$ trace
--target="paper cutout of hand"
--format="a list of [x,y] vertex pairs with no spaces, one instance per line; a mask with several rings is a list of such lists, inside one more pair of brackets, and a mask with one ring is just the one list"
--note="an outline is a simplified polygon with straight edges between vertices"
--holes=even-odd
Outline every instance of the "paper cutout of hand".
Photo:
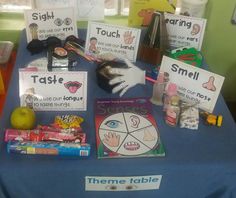
[[120,97],[125,94],[126,91],[132,87],[133,87],[138,84],[145,84],[145,71],[144,71],[140,69],[129,61],[130,60],[125,59],[125,63],[127,64],[128,68],[111,68],[111,71],[109,71],[113,74],[117,74],[118,76],[109,81],[109,84],[112,85],[119,84],[112,89],[112,93],[116,93],[120,91],[121,91],[119,95]]
[[116,135],[115,133],[108,132],[110,133],[104,135],[105,139],[103,141],[104,143],[111,147],[117,147],[119,145],[120,139],[120,135]]

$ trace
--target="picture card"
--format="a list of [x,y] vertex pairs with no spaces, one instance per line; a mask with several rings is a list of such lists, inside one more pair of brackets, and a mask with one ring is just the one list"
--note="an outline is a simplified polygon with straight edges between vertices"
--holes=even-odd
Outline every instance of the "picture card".
[[107,176],[109,177],[101,176],[86,176],[85,179],[85,191],[130,191],[151,190],[155,190],[160,189],[161,179],[162,181],[162,175],[146,175],[144,176],[139,176],[119,177],[115,177]]
[[34,0],[34,4],[36,9],[54,8],[60,8],[71,7],[76,8],[77,6],[77,0]]
[[137,57],[137,53],[139,45],[140,37],[141,30],[139,29],[126,27],[107,24],[94,22],[89,22],[88,25],[86,43],[86,48],[85,46],[86,53],[93,55],[100,55],[108,53],[111,53],[119,58],[126,58],[130,60],[131,61],[135,62]]
[[35,4],[35,8],[37,9],[54,8],[58,8],[73,7],[76,13],[77,20],[81,21],[90,20],[104,20],[104,0],[34,0]]
[[104,20],[104,0],[78,0],[78,20],[82,21],[95,20]]
[[79,71],[48,72],[42,71],[30,71],[26,69],[19,69],[19,84],[20,98],[21,106],[28,106],[32,108],[36,111],[82,111],[86,111],[87,107],[87,72]]
[[206,23],[206,19],[200,18],[190,17],[181,15],[177,15],[166,13],[165,14],[165,19],[166,25],[169,41],[170,48],[173,49],[181,47],[193,47],[197,49],[197,50],[201,50],[202,43],[203,41]]
[[24,14],[26,26],[26,30],[27,42],[29,42],[33,39],[45,40],[46,39],[51,36],[53,36],[57,37],[62,40],[65,40],[67,36],[73,35],[77,37],[78,37],[76,18],[76,15],[73,8],[72,7],[68,8],[41,9],[25,10]]
[[190,103],[191,104],[195,104],[201,109],[211,113],[213,112],[218,97],[224,81],[224,77],[214,73],[205,70],[185,63],[168,57],[164,56],[161,63],[160,72],[166,72],[169,74],[169,78],[170,82],[177,84],[178,88],[178,94],[182,100]]

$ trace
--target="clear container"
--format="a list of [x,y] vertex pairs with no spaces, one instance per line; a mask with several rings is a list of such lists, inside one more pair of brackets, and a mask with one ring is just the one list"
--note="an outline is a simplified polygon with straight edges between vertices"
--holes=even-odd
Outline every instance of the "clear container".
[[10,58],[14,45],[12,42],[8,41],[0,41],[0,66],[6,66],[6,65],[8,62]]
[[180,14],[193,17],[202,18],[204,17],[206,5],[208,1],[209,0],[182,0],[181,3]]

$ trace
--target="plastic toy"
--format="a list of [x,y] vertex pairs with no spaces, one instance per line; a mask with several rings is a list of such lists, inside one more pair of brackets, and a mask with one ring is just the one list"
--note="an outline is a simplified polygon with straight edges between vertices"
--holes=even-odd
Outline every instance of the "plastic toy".
[[207,125],[212,125],[220,127],[222,126],[223,118],[223,116],[221,115],[217,115],[211,114],[207,112],[201,112],[200,115],[204,120]]
[[184,62],[188,64],[195,65],[193,66],[201,67],[202,63],[202,56],[199,51],[198,52],[195,48],[191,48],[183,47],[184,48],[179,48],[171,51],[170,57]]

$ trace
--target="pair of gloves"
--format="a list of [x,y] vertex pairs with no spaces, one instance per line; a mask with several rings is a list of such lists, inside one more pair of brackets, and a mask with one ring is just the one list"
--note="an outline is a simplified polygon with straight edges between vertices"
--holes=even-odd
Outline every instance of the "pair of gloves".
[[123,61],[127,64],[128,68],[111,68],[109,71],[110,74],[118,75],[117,76],[110,80],[109,83],[111,85],[118,84],[112,89],[112,93],[114,93],[120,92],[119,95],[120,97],[124,95],[126,91],[138,84],[145,84],[145,71],[140,69],[129,61],[130,60],[126,59]]

